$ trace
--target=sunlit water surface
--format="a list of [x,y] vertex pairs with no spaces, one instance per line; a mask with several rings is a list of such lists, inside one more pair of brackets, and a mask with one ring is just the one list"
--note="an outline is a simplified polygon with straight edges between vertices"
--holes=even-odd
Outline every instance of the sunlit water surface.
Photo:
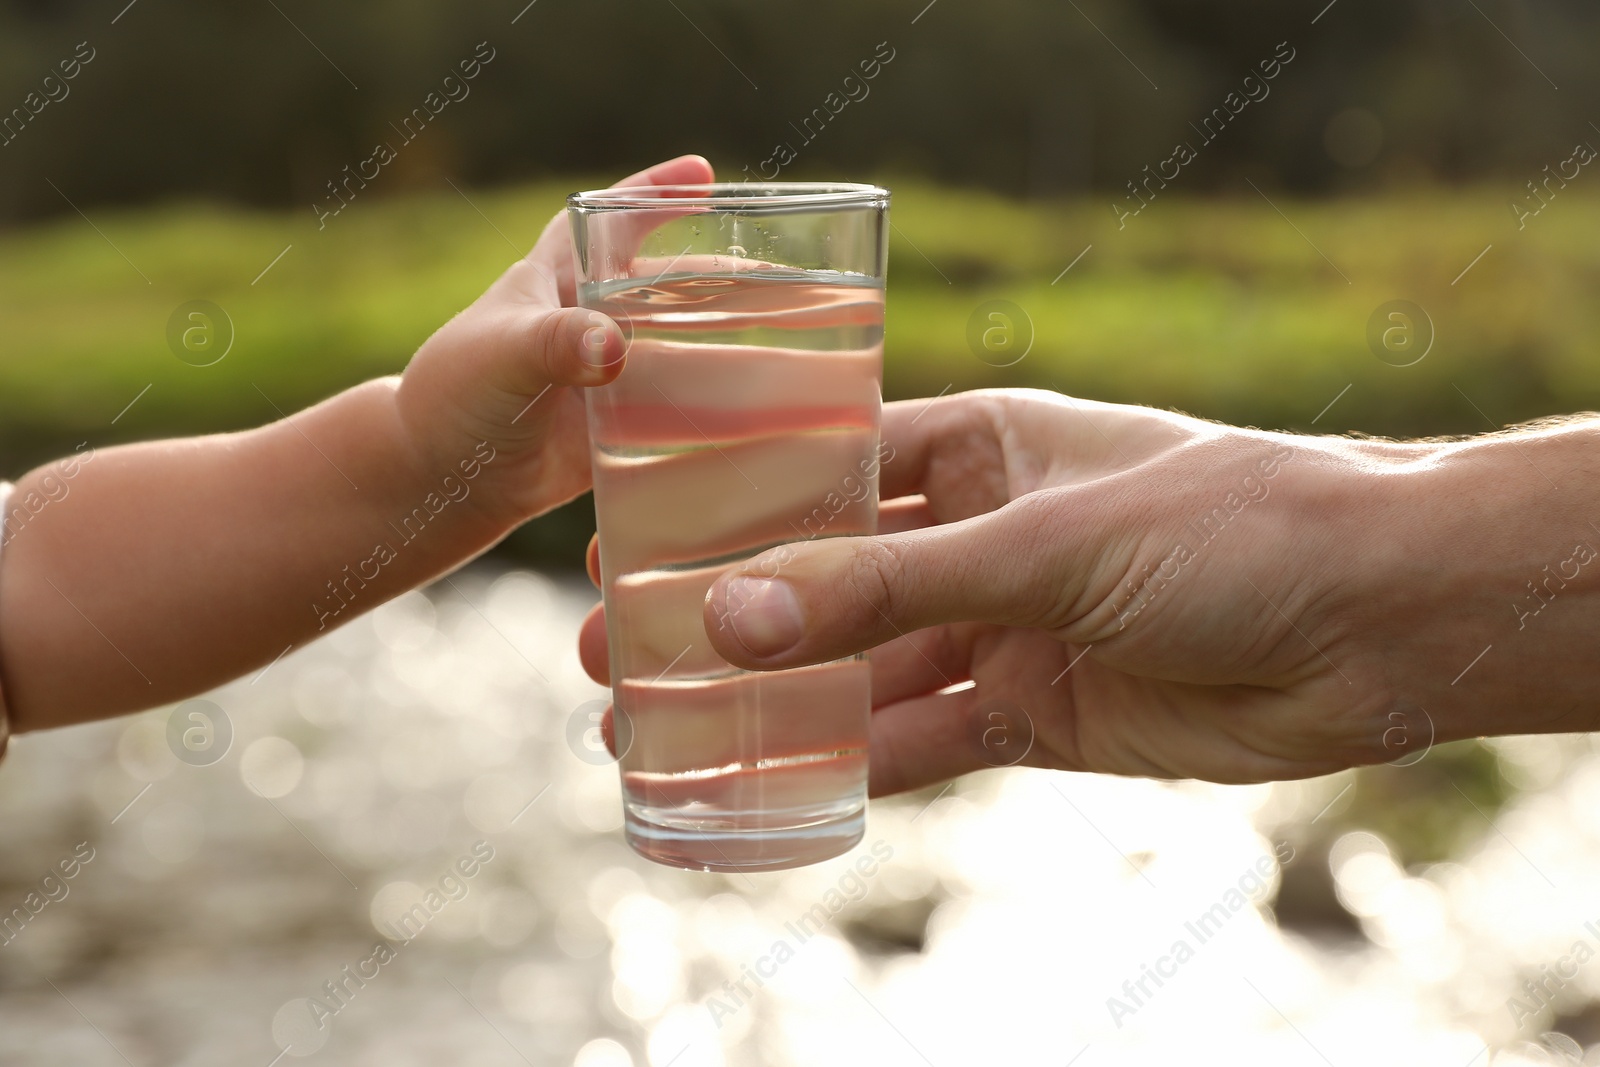
[[[212,695],[235,731],[225,756],[208,767],[181,763],[167,742],[170,710],[17,740],[0,774],[0,908],[39,907],[0,947],[0,1062],[82,1065],[336,1063],[704,1067],[708,1065],[888,1065],[1268,1063],[1359,1067],[1560,1062],[1580,1047],[1558,1036],[1533,1049],[1557,1009],[1569,1034],[1600,1042],[1588,1004],[1600,989],[1600,816],[1600,758],[1585,739],[1540,739],[1501,746],[1514,798],[1453,862],[1402,871],[1383,841],[1340,823],[1349,776],[1271,787],[1214,787],[1003,769],[872,806],[866,838],[853,854],[813,868],[751,877],[689,873],[649,865],[623,846],[617,770],[585,748],[583,705],[605,695],[578,668],[573,635],[594,594],[585,585],[481,568],[402,599]],[[1298,865],[1329,890],[1346,928],[1282,930],[1273,916],[1279,884]],[[1554,1010],[1530,1001],[1521,981],[1541,978]],[[65,861],[74,877],[44,882]]]

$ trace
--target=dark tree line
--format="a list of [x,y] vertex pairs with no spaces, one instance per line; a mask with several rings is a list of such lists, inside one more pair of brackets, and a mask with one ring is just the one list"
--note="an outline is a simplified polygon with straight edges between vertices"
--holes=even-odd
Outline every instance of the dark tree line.
[[[1295,59],[1182,176],[1185,190],[1236,188],[1243,179],[1310,192],[1419,180],[1523,179],[1570,155],[1600,119],[1600,10],[1579,0],[1335,0],[1239,0],[1079,0],[810,0],[536,0],[459,3],[166,0],[14,0],[0,8],[0,218],[16,220],[69,210],[52,181],[81,206],[195,196],[311,209],[345,167],[369,159],[403,119],[423,107],[438,118],[384,169],[387,189],[438,185],[438,176],[489,184],[557,173],[609,173],[685,149],[707,152],[729,176],[754,175],[822,108],[830,119],[784,169],[784,177],[912,173],[1029,196],[1101,191],[1109,200],[1163,159],[1278,49],[1293,49]],[[446,110],[434,113],[425,100],[483,46],[497,57]],[[895,57],[856,99],[844,81],[890,49]],[[1352,123],[1374,150],[1344,151],[1336,141]],[[835,112],[828,94],[851,99]]]

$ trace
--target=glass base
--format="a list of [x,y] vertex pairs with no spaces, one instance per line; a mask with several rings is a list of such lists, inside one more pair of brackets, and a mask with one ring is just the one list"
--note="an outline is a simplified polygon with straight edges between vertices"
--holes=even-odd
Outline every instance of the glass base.
[[866,804],[857,796],[831,806],[778,812],[701,814],[625,801],[625,830],[628,843],[637,853],[655,862],[683,869],[727,873],[744,873],[790,869],[830,859],[849,851],[864,837]]

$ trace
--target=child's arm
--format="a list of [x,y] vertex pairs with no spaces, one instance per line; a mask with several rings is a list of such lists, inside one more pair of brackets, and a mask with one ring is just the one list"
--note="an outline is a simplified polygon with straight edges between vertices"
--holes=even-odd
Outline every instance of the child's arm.
[[[581,387],[603,384],[620,373],[623,337],[611,320],[571,305],[572,276],[564,218],[557,216],[532,252],[422,346],[401,377],[374,380],[270,425],[237,434],[146,443],[103,450],[37,469],[18,481],[5,514],[5,543],[0,555],[0,675],[14,733],[99,718],[180,699],[273,661],[280,653],[476,556],[521,523],[584,492],[590,479]],[[708,182],[711,168],[700,157],[682,157],[626,180],[627,184]]]

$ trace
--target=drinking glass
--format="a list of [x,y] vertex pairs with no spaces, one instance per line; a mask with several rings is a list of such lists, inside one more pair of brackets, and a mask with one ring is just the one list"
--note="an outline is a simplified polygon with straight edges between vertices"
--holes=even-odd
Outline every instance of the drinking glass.
[[[568,200],[580,304],[613,317],[628,340],[626,368],[611,385],[586,391],[617,744],[628,842],[656,862],[696,870],[757,871],[801,866],[847,852],[864,834],[871,669],[864,655],[799,669],[757,673],[735,669],[712,649],[707,630],[734,626],[749,586],[735,583],[725,613],[708,613],[705,594],[718,573],[764,551],[802,540],[876,533],[888,191],[866,184],[769,183],[619,188],[573,194]],[[779,577],[788,555],[781,550],[764,562],[757,579]]]

